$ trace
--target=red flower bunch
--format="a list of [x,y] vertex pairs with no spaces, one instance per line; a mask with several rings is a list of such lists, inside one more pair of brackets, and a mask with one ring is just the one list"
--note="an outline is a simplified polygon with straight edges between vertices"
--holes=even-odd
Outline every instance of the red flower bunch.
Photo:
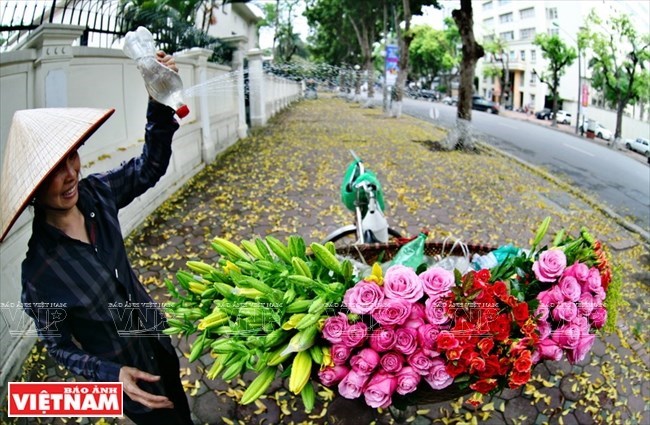
[[507,284],[501,280],[490,284],[490,271],[486,269],[477,271],[471,271],[463,276],[460,284],[454,288],[446,304],[446,313],[453,318],[451,329],[440,333],[435,347],[446,359],[447,372],[458,381],[469,381],[472,389],[484,394],[504,385],[514,389],[529,381],[531,374],[533,348],[538,339],[536,323],[529,313],[528,304],[511,295]]

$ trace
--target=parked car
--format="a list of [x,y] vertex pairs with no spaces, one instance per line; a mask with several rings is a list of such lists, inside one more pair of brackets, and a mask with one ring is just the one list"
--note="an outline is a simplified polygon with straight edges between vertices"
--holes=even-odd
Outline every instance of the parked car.
[[436,91],[428,89],[415,89],[411,95],[412,98],[417,99],[422,99],[431,101],[436,100],[437,100],[439,95]]
[[450,97],[448,96],[442,99],[442,103],[449,105],[453,105],[451,106],[457,105],[458,99],[458,97],[456,96]]
[[612,132],[606,128],[601,125],[600,123],[596,122],[591,126],[588,120],[587,123],[583,122],[579,128],[580,132],[587,132],[591,128],[593,128],[594,133],[596,137],[601,138],[608,141],[612,139]]
[[552,112],[549,108],[545,108],[540,111],[536,112],[535,115],[537,119],[546,120],[551,119],[551,116]]
[[650,158],[650,140],[646,138],[638,138],[636,139],[627,139],[625,145],[629,149],[635,151],[644,155]]
[[[570,124],[571,122],[572,117],[571,113],[568,112],[563,110],[558,110],[556,116],[556,120],[558,123],[565,124]],[[552,119],[552,114],[551,117]]]
[[499,108],[495,103],[480,96],[472,96],[472,109],[483,111],[490,113],[499,114]]

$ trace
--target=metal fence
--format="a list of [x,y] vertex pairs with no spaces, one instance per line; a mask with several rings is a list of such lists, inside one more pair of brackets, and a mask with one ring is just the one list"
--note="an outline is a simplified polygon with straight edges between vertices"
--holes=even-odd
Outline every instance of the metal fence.
[[4,1],[0,3],[0,52],[15,49],[28,35],[42,24],[47,23],[81,26],[85,27],[85,31],[78,41],[78,45],[88,45],[96,47],[109,47],[126,33],[120,29],[120,20],[117,12],[120,0],[27,0],[14,1]]

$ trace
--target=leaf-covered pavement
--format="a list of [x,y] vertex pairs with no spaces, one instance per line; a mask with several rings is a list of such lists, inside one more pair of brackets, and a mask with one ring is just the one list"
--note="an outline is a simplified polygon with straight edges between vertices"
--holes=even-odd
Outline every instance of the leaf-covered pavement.
[[[216,260],[216,253],[209,248],[209,239],[218,236],[237,241],[270,234],[282,239],[295,232],[310,241],[318,241],[336,228],[351,223],[353,218],[339,201],[339,185],[353,149],[378,176],[384,188],[389,224],[403,233],[414,235],[425,227],[433,239],[458,238],[466,242],[528,246],[542,218],[552,216],[551,233],[562,228],[575,233],[583,225],[610,246],[614,262],[621,266],[624,277],[623,297],[629,304],[621,309],[618,332],[598,339],[592,354],[580,365],[571,367],[566,361],[539,365],[534,371],[535,379],[519,391],[506,390],[474,410],[462,401],[418,407],[405,416],[410,423],[581,423],[650,423],[648,382],[650,378],[646,336],[649,313],[642,303],[648,294],[649,255],[637,237],[591,207],[590,198],[566,193],[565,187],[484,147],[473,153],[436,151],[429,148],[446,134],[442,128],[405,116],[399,119],[385,118],[379,109],[364,109],[356,104],[322,96],[319,100],[298,102],[221,155],[168,200],[126,239],[132,264],[157,301],[167,301],[163,280],[183,268],[186,260]],[[269,423],[324,423],[324,405],[319,403],[311,416],[301,412],[301,401],[292,399],[279,381],[276,391],[258,405],[238,409],[233,399],[241,395],[242,383],[209,382],[200,372],[211,362],[208,354],[192,365],[181,359],[183,379],[199,420],[212,423],[228,423],[227,419]],[[44,379],[52,374],[51,360],[36,347],[22,374],[30,380]],[[392,420],[386,413],[377,419],[380,424]],[[178,348],[187,355],[187,342],[181,341]]]

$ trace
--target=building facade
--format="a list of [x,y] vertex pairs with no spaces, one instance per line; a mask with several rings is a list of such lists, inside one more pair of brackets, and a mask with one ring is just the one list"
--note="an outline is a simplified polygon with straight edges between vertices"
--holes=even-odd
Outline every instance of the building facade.
[[[589,0],[577,1],[547,0],[485,0],[474,4],[475,36],[483,44],[496,36],[505,42],[505,57],[508,67],[510,86],[507,91],[509,95],[504,106],[517,110],[537,111],[550,106],[550,92],[546,84],[541,83],[537,74],[542,74],[549,62],[543,58],[540,47],[532,44],[538,33],[557,34],[567,45],[577,49],[577,35],[589,13],[594,9],[603,18],[624,14],[629,14],[640,33],[648,30],[648,2],[632,1]],[[589,51],[581,51],[579,59],[566,69],[559,86],[560,108],[572,113],[575,121],[579,103],[584,106],[580,110],[581,115],[585,115],[590,104],[602,106],[602,96],[590,88],[590,71],[587,65],[591,57]],[[475,75],[478,79],[478,94],[497,101],[502,90],[498,78],[485,76],[485,68],[495,65],[502,67],[500,62],[496,63],[491,55],[487,54],[478,62]]]

